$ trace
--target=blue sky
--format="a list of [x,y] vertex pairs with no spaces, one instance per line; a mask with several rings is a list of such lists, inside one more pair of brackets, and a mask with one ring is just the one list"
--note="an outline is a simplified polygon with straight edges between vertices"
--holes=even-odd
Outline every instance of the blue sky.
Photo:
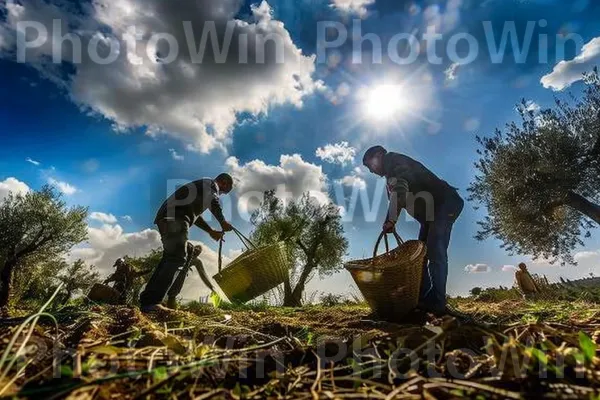
[[[174,183],[229,171],[243,179],[242,190],[229,199],[235,205],[242,192],[285,184],[293,194],[313,189],[335,200],[334,185],[344,178],[358,186],[343,188],[346,194],[363,189],[372,197],[378,179],[359,168],[363,151],[375,143],[418,159],[462,192],[463,198],[475,172],[476,134],[486,135],[518,117],[514,105],[522,99],[532,101],[532,107],[551,107],[554,97],[581,91],[580,73],[593,68],[600,59],[600,7],[591,1],[525,0],[520,1],[272,0],[267,3],[226,1],[220,10],[216,1],[149,1],[138,7],[140,0],[112,0],[101,12],[88,2],[39,1],[27,0],[0,5],[0,73],[3,79],[0,94],[0,124],[3,134],[0,149],[0,190],[23,190],[23,184],[34,190],[50,182],[61,188],[69,204],[83,204],[96,214],[90,220],[90,241],[73,252],[106,270],[115,258],[126,254],[143,254],[159,242],[152,225],[154,213]],[[67,29],[81,35],[85,47],[95,32],[118,37],[126,25],[150,32],[167,32],[188,17],[198,25],[212,18],[220,22],[237,21],[239,28],[253,37],[259,28],[282,36],[286,58],[281,65],[272,64],[267,50],[267,64],[242,66],[234,60],[221,65],[184,66],[176,61],[169,65],[134,66],[121,59],[109,65],[95,65],[84,55],[82,63],[72,63],[68,45],[59,56],[59,64],[49,63],[50,45],[30,50],[24,62],[17,62],[16,28],[19,21],[36,21],[50,28],[52,19],[59,18]],[[464,293],[474,286],[512,285],[513,276],[502,268],[529,259],[526,255],[511,257],[495,241],[475,242],[476,222],[486,210],[475,210],[470,202],[454,229],[450,258],[449,293]],[[374,34],[385,46],[395,35],[409,33],[420,39],[429,26],[444,36],[438,43],[440,64],[427,60],[425,48],[409,65],[400,65],[385,53],[380,62],[372,63],[370,42],[357,47],[351,31],[359,22],[363,35]],[[350,248],[348,259],[368,255],[380,229],[386,205],[381,205],[375,221],[365,221],[361,208],[345,226]],[[540,263],[531,266],[534,272],[547,274],[549,278],[587,276],[600,262],[598,231],[579,254],[580,265],[561,268]],[[518,63],[509,43],[500,64],[490,59],[490,36],[486,36],[485,21],[489,22],[496,41],[513,23],[520,42],[532,28],[531,45]],[[468,35],[478,44],[479,54],[467,63],[456,63],[445,49],[459,34]],[[326,60],[315,59],[322,42],[335,38],[318,34],[324,20],[349,31],[349,39],[335,49],[325,49]],[[309,290],[344,292],[352,291],[350,275],[344,272],[324,280],[314,279]],[[419,225],[403,217],[399,230],[405,238],[415,237]],[[393,112],[378,119],[364,111],[375,104],[375,113],[390,106]],[[194,229],[191,238],[216,248],[206,234]],[[557,37],[577,36],[557,54]],[[227,242],[227,255],[233,257],[240,245],[231,237]],[[233,223],[247,232],[251,227],[235,212]],[[328,161],[324,154],[347,155],[346,163]],[[394,87],[394,98],[382,101],[382,87]],[[458,45],[455,57],[468,56],[464,40]],[[206,251],[207,263],[214,263],[214,253]],[[363,55],[363,63],[353,62],[352,56]],[[157,46],[156,55],[165,57],[164,49]],[[193,297],[195,281],[186,287]],[[568,61],[585,55],[580,64]],[[540,54],[548,54],[547,61],[540,62]]]

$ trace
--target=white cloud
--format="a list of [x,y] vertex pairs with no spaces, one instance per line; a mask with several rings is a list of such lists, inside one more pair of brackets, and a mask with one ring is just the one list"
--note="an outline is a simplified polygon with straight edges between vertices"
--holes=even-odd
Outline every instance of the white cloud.
[[491,269],[487,264],[483,264],[479,263],[481,264],[470,264],[465,267],[465,271],[469,273],[486,273],[491,271]]
[[169,151],[171,155],[172,159],[176,160],[177,161],[182,161],[184,160],[184,156],[179,154],[174,149],[170,148]]
[[28,157],[24,160],[27,162],[32,164],[36,166],[39,166],[41,163],[38,161],[34,160],[29,157]]
[[9,191],[16,195],[20,194],[23,195],[29,192],[30,189],[28,185],[20,181],[13,177],[9,177],[3,181],[0,181],[0,201],[4,200],[8,195]]
[[576,262],[591,260],[595,258],[600,258],[600,250],[598,251],[585,251],[577,252],[574,256],[575,261],[578,261]]
[[121,219],[127,222],[132,222],[132,217],[128,215],[125,215],[121,217]]
[[460,64],[458,63],[454,63],[449,66],[449,68],[444,71],[445,77],[447,82],[455,81],[458,77],[458,70],[460,66]]
[[117,218],[113,215],[100,212],[92,212],[89,217],[90,219],[98,221],[107,224],[113,224],[117,222]]
[[502,271],[505,272],[514,272],[518,269],[513,265],[505,265],[502,267]]
[[554,68],[552,72],[542,77],[541,82],[545,88],[549,88],[555,91],[561,91],[570,86],[574,83],[583,79],[583,74],[590,71],[597,65],[600,60],[600,37],[596,37],[583,46],[581,52],[573,59],[569,61],[561,60]]
[[541,106],[535,102],[531,100],[530,100],[526,102],[525,106],[525,110],[529,112],[533,112],[536,113],[540,111],[541,110]]
[[327,162],[331,163],[344,165],[347,163],[353,164],[356,153],[356,148],[349,146],[349,142],[344,141],[334,144],[327,144],[326,146],[317,148],[315,155],[319,158]]
[[[127,255],[137,257],[145,256],[152,250],[161,247],[160,235],[156,230],[148,229],[139,232],[125,233],[121,226],[106,224],[99,228],[88,227],[89,241],[84,246],[73,249],[69,256],[70,260],[82,259],[87,262],[97,266],[103,277],[113,272],[113,265],[116,260]],[[186,300],[199,299],[197,297],[210,294],[200,279],[196,271],[190,271],[181,295]],[[208,276],[211,277],[217,273],[217,263],[218,257],[217,252],[202,242],[191,242],[202,245],[203,251],[200,256]],[[230,256],[237,253],[231,252],[223,257],[223,265],[227,265],[231,260]]]
[[[308,192],[321,203],[329,201],[329,197],[327,193],[327,177],[320,166],[304,161],[300,155],[281,155],[279,165],[269,165],[261,160],[254,160],[242,165],[236,157],[230,157],[226,160],[226,164],[236,183],[235,191],[240,199],[253,197],[253,200],[265,191],[276,190],[276,195],[284,201],[301,197],[303,193]],[[248,211],[258,204],[254,202],[250,204],[240,200],[240,207],[242,211]]]
[[348,13],[352,13],[356,14],[360,16],[365,16],[367,13],[367,7],[375,3],[375,0],[332,0],[332,5],[333,7]]
[[78,189],[74,186],[68,183],[63,181],[59,181],[51,177],[47,180],[48,184],[49,184],[55,187],[67,196],[72,195],[77,192],[78,192]]
[[342,178],[335,181],[335,182],[344,186],[351,187],[356,187],[360,190],[366,189],[366,181],[361,177],[362,171],[358,167],[353,170],[352,174],[345,176]]
[[[75,31],[82,39],[83,50],[95,41],[105,58],[112,43],[118,43],[121,51],[115,61],[104,65],[93,61],[86,50],[80,63],[72,64],[74,71],[67,76],[57,64],[51,63],[52,40],[26,54],[26,61],[44,76],[69,92],[70,98],[88,112],[96,113],[111,121],[118,132],[143,127],[150,136],[165,134],[180,140],[198,151],[208,152],[214,149],[224,149],[231,140],[231,133],[239,114],[262,115],[272,107],[283,104],[302,106],[303,98],[321,87],[322,83],[313,81],[312,75],[315,70],[315,57],[303,55],[281,22],[273,19],[271,9],[266,1],[254,7],[248,20],[236,19],[242,5],[239,0],[213,0],[172,2],[161,0],[95,0],[81,12],[69,7],[60,7],[41,0],[24,0],[19,4],[0,5],[0,36],[4,44],[12,43],[11,51],[2,52],[6,58],[14,57],[15,30],[19,21],[41,22],[51,32],[54,18],[62,22],[62,35]],[[154,42],[149,39],[157,33],[171,36],[177,44],[178,55],[172,63],[162,62],[175,54],[175,46],[164,39]],[[62,61],[73,61],[70,46],[63,46]],[[124,37],[132,37],[133,33],[138,34],[135,49],[125,43]],[[213,21],[218,39],[214,43],[207,33]],[[196,54],[206,27],[206,50]],[[224,60],[213,54],[213,44],[223,50]],[[225,51],[224,38],[231,33],[229,50]],[[32,40],[38,35],[31,28]],[[246,38],[249,45],[239,45]]]

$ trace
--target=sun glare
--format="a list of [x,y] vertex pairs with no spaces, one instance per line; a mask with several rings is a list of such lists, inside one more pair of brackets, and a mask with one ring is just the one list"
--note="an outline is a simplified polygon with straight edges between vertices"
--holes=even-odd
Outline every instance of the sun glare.
[[369,118],[379,121],[384,121],[394,119],[407,105],[405,98],[402,93],[402,89],[400,85],[382,84],[367,89],[364,106],[366,114]]

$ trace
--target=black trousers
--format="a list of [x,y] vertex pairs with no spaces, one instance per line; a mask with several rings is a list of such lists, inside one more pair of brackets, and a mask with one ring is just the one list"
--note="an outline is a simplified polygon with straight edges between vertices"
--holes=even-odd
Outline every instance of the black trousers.
[[159,231],[163,247],[163,252],[161,260],[159,264],[154,271],[144,290],[140,296],[140,304],[143,306],[158,304],[162,303],[164,298],[172,284],[176,273],[184,267],[186,263],[187,253],[187,244],[189,227],[186,221],[170,220],[161,220],[158,224]]

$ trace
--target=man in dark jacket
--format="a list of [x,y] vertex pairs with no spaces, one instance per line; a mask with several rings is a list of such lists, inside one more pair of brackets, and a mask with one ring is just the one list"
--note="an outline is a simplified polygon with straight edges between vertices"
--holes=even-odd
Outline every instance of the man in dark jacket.
[[[171,286],[175,275],[186,264],[188,233],[189,227],[193,224],[207,232],[216,241],[222,239],[223,233],[234,229],[224,218],[218,196],[229,193],[233,186],[233,180],[230,175],[223,173],[213,179],[201,179],[187,184],[177,189],[162,205],[158,211],[154,222],[157,224],[163,246],[163,254],[161,260],[140,296],[141,309],[145,312],[151,312],[162,308],[160,304]],[[221,226],[223,232],[212,229],[201,216],[202,212],[209,209]]]
[[437,314],[444,314],[446,306],[446,288],[448,269],[448,251],[452,226],[462,211],[464,203],[457,190],[417,161],[405,155],[388,151],[380,145],[369,149],[364,155],[363,164],[373,173],[386,178],[389,198],[389,209],[382,230],[387,233],[393,232],[402,208],[421,224],[419,239],[426,243],[428,264],[424,266],[424,271],[421,290],[420,309]]

